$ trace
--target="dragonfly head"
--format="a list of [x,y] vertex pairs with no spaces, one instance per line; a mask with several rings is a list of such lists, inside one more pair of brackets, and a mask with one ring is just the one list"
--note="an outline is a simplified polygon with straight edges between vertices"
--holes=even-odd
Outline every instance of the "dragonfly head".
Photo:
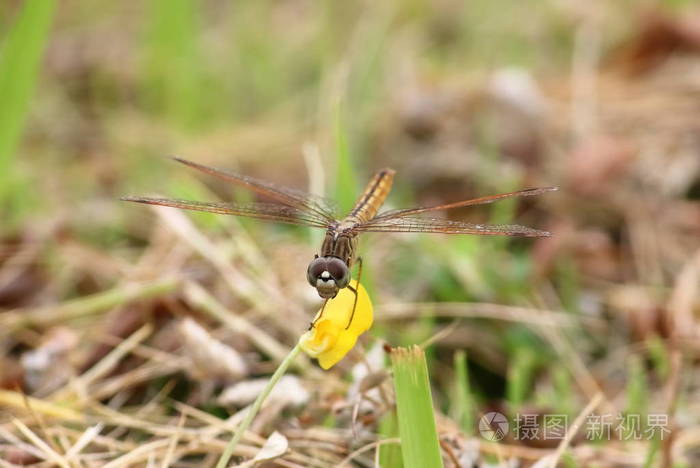
[[329,256],[324,257],[316,257],[310,264],[307,271],[307,279],[310,284],[317,289],[320,296],[326,299],[335,297],[339,290],[345,288],[349,284],[350,278],[350,272],[348,267],[344,261],[337,257]]

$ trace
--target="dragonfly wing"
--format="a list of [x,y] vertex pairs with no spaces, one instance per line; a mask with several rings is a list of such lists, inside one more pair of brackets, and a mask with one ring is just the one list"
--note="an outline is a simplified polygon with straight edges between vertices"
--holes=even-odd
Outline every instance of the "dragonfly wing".
[[421,232],[451,234],[499,235],[526,237],[550,237],[549,232],[518,225],[477,224],[441,219],[406,216],[392,218],[376,218],[366,223],[357,226],[353,229],[358,232]]
[[210,167],[177,157],[173,157],[174,160],[188,166],[201,172],[206,173],[247,188],[259,194],[283,204],[288,205],[303,210],[311,211],[322,217],[326,221],[330,222],[334,220],[335,209],[332,203],[324,198],[320,197],[297,190],[277,186],[271,183],[226,170]]
[[407,209],[401,209],[388,211],[380,214],[371,221],[377,221],[416,215],[422,213],[461,207],[487,204],[509,198],[539,195],[540,194],[558,190],[558,187],[541,187],[528,189],[507,193],[482,197],[474,199],[461,201],[440,205]]
[[246,217],[321,228],[326,228],[328,224],[325,219],[316,214],[290,206],[272,203],[257,203],[243,204],[216,202],[203,202],[175,199],[144,197],[122,197],[121,200],[146,204],[164,206],[192,210]]

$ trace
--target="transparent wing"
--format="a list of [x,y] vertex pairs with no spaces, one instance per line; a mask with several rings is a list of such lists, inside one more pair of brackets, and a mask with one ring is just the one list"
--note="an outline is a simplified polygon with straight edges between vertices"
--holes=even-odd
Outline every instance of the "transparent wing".
[[547,231],[538,230],[518,225],[507,225],[477,224],[441,219],[406,216],[381,219],[376,218],[367,223],[357,225],[352,229],[357,232],[422,232],[448,234],[497,235],[525,237],[548,237],[552,234]]
[[325,228],[329,225],[324,218],[315,213],[289,206],[271,203],[255,203],[245,204],[210,202],[204,202],[176,199],[141,197],[122,197],[121,200],[146,204],[164,206],[192,210],[246,217],[320,228]]
[[302,210],[312,212],[323,219],[328,222],[335,220],[335,207],[333,203],[324,198],[320,197],[297,190],[277,186],[271,183],[263,181],[247,176],[221,169],[211,167],[200,164],[177,157],[173,157],[174,160],[197,170],[249,189],[259,194],[286,205]]
[[513,192],[495,195],[487,196],[469,200],[465,200],[436,206],[394,210],[381,213],[368,223],[380,223],[386,220],[414,215],[422,213],[460,207],[471,206],[491,203],[509,198],[539,195],[540,194],[558,190],[558,187],[543,187],[539,188],[534,188]]

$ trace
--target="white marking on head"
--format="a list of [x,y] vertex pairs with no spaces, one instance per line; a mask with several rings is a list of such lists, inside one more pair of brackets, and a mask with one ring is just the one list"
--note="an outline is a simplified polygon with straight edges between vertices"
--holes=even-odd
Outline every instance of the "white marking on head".
[[328,271],[323,271],[321,275],[321,278],[325,280],[329,279],[331,275],[330,274]]

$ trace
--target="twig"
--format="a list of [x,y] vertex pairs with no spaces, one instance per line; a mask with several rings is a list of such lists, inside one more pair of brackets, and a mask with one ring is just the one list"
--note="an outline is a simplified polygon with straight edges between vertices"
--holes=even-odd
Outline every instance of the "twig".
[[143,284],[130,283],[121,285],[110,290],[68,301],[57,306],[23,309],[19,309],[4,313],[0,325],[0,336],[4,331],[11,332],[21,327],[45,326],[86,316],[99,313],[117,306],[136,300],[159,296],[175,289],[179,283],[178,279],[170,278],[153,283]]
[[[241,316],[232,314],[212,296],[198,284],[193,282],[189,282],[185,284],[185,295],[192,304],[200,308],[205,312],[219,321],[232,331],[245,336],[251,340],[261,351],[269,356],[276,362],[282,362],[288,354],[287,348],[271,336],[264,331],[257,327]],[[295,363],[298,368],[307,369],[310,368],[306,362]]]
[[550,455],[549,466],[551,468],[555,468],[559,460],[584,422],[584,420],[590,413],[594,411],[599,404],[603,401],[603,394],[598,392],[594,397],[576,418],[567,432],[563,440],[559,444],[555,453]]
[[162,468],[167,468],[169,467],[179,440],[182,429],[184,425],[186,418],[186,414],[181,412],[180,416],[175,434],[171,438],[166,453],[162,461]]
[[0,406],[10,406],[20,409],[27,410],[28,403],[32,410],[47,416],[68,421],[81,422],[85,422],[85,415],[69,408],[40,399],[27,396],[17,392],[0,389]]
[[425,349],[449,335],[460,325],[460,321],[459,319],[453,320],[450,324],[442,328],[435,333],[423,342],[418,345],[422,348]]
[[154,329],[150,324],[145,324],[112,350],[96,364],[78,378],[79,382],[86,388],[96,380],[108,374],[119,362],[126,355],[135,347],[148,337]]
[[582,324],[595,328],[603,329],[606,325],[604,321],[593,318],[576,318],[564,313],[533,308],[509,306],[487,303],[446,303],[401,303],[385,304],[377,307],[377,321],[392,321],[423,316],[426,310],[430,310],[430,316],[460,318],[484,318],[517,322],[526,324],[569,327],[578,328]]
[[102,423],[89,427],[71,447],[66,452],[66,458],[69,462],[73,458],[79,455],[80,452],[98,436],[102,429],[104,425]]
[[351,461],[357,456],[373,448],[378,447],[382,445],[395,444],[400,444],[401,442],[400,438],[388,438],[380,440],[365,445],[347,455],[338,465],[339,467],[343,467]]
[[23,423],[18,419],[14,418],[12,422],[30,441],[46,455],[46,457],[63,468],[70,468],[70,466],[64,458],[43,441]]
[[683,338],[697,339],[697,332],[693,312],[694,301],[700,290],[700,250],[698,250],[686,264],[677,278],[672,295],[666,308],[671,314],[668,319],[671,336],[669,342],[671,366],[671,372],[666,386],[664,390],[665,410],[669,420],[670,434],[663,441],[661,467],[666,468],[673,466],[672,448],[675,434],[675,412],[678,401],[683,362],[683,358],[679,341]]
[[157,439],[142,445],[141,445],[132,451],[117,458],[104,465],[104,468],[115,468],[129,466],[143,459],[142,456],[153,453],[158,450],[168,446],[170,440],[166,439]]

